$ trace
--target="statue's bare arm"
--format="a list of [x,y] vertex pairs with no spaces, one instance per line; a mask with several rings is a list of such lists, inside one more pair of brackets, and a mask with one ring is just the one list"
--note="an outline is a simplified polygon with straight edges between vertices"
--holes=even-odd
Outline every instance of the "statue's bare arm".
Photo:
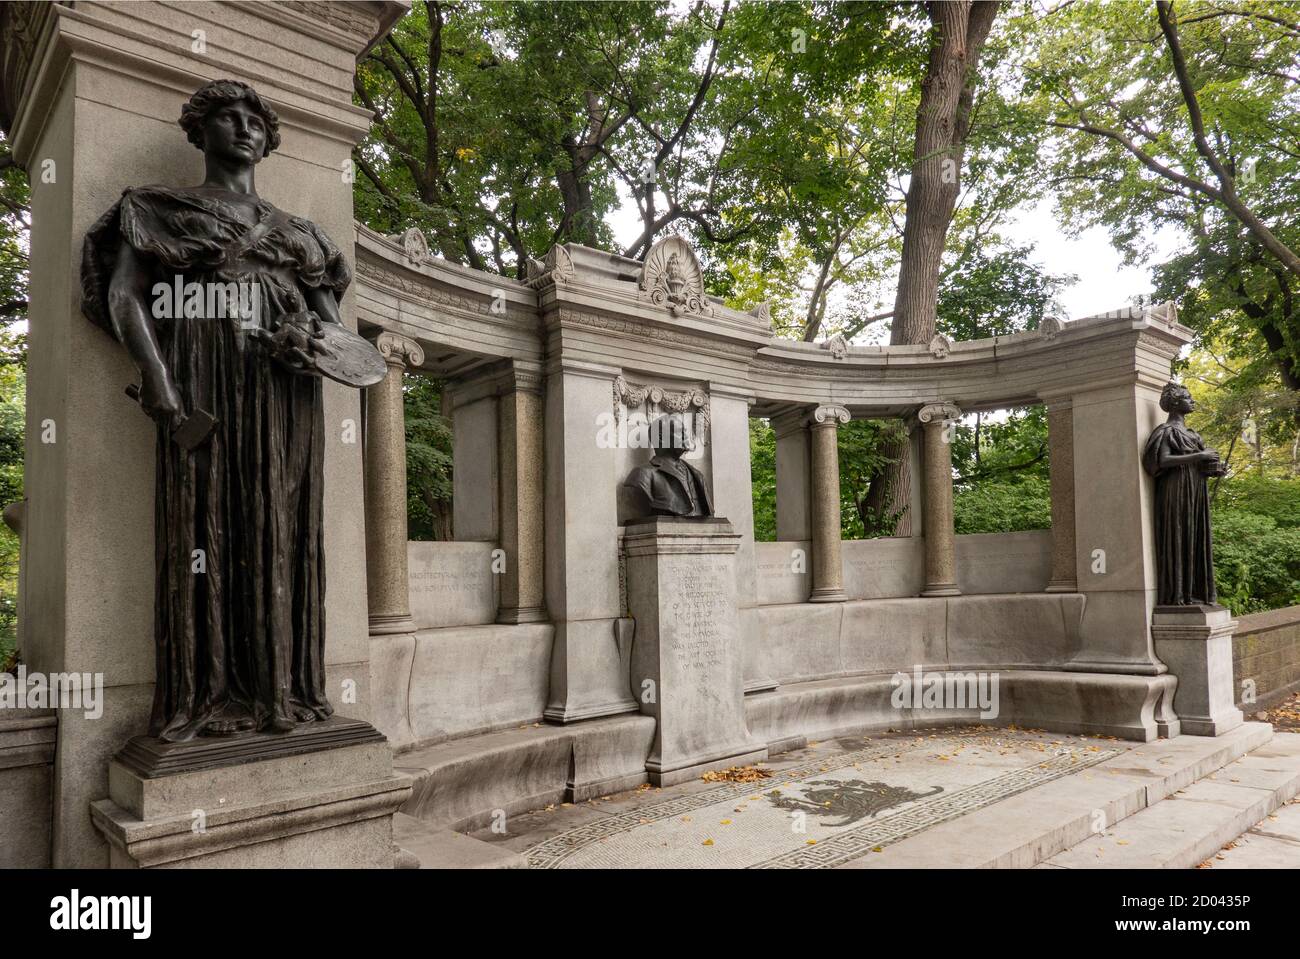
[[127,243],[122,242],[108,290],[108,305],[113,324],[141,375],[140,404],[145,411],[156,418],[180,415],[183,411],[180,395],[162,357],[148,303],[150,273],[142,257]]

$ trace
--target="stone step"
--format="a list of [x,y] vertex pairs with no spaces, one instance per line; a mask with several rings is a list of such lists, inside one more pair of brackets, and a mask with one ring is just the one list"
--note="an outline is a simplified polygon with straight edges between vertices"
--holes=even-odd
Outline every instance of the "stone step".
[[399,849],[397,860],[398,868],[493,869],[527,868],[527,862],[522,856],[503,847],[446,829],[440,829],[407,814],[400,812],[394,815],[393,838]]
[[[1300,733],[1278,733],[1267,743],[1225,767],[1173,793],[1170,797],[1047,859],[1042,866],[1061,868],[1190,868],[1215,856],[1223,846],[1257,825],[1300,792]],[[1300,866],[1300,844],[1292,844],[1290,866]]]
[[443,829],[469,830],[488,825],[499,810],[511,815],[561,802],[577,802],[633,788],[646,781],[646,761],[656,728],[653,717],[631,714],[562,725],[536,724],[510,730],[459,739],[397,754],[393,759],[394,771],[410,778],[413,792],[401,811]]
[[1206,865],[1213,869],[1296,868],[1300,865],[1300,799],[1293,799],[1231,842],[1222,851],[1207,861]]
[[933,827],[838,868],[1030,868],[1094,836],[1100,823],[1108,827],[1161,804],[1162,800],[1266,745],[1273,737],[1272,727],[1264,723],[1247,723],[1219,737],[1184,736],[1141,744],[1097,765]]

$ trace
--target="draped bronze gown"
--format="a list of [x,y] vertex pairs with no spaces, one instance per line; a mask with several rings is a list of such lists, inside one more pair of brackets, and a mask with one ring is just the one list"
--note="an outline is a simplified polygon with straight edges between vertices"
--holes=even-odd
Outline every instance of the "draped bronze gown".
[[1205,445],[1199,434],[1179,422],[1165,422],[1155,428],[1145,444],[1143,466],[1155,479],[1154,518],[1159,605],[1215,605],[1217,600],[1213,568],[1210,511],[1206,477],[1197,463],[1160,468],[1160,451],[1170,455],[1184,455],[1205,450]]
[[161,425],[156,445],[156,685],[149,733],[165,741],[184,741],[209,731],[213,722],[277,731],[333,713],[326,695],[323,655],[325,574],[322,547],[322,390],[320,377],[297,374],[273,360],[247,331],[254,323],[273,333],[283,316],[307,310],[301,288],[327,287],[339,298],[351,280],[347,262],[325,233],[308,220],[285,214],[263,200],[236,194],[154,186],[128,190],[89,232],[83,254],[84,312],[115,335],[107,304],[108,285],[121,243],[129,243],[152,267],[158,283],[241,283],[259,288],[257,314],[241,318],[238,301],[213,314],[154,320],[162,354],[187,412],[204,409],[218,421],[209,443],[190,453],[175,444]]

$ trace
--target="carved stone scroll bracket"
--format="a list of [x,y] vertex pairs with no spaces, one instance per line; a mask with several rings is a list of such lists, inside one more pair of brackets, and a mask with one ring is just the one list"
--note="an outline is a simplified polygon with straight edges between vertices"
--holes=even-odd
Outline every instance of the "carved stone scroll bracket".
[[682,391],[671,391],[655,384],[641,385],[628,383],[620,374],[613,380],[613,407],[616,424],[621,424],[625,411],[642,410],[649,421],[657,414],[678,413],[692,413],[692,432],[701,445],[708,445],[711,422],[709,396],[705,391],[698,389],[689,389]]
[[671,234],[656,242],[649,251],[644,266],[638,276],[638,284],[643,295],[656,305],[668,307],[673,316],[689,314],[709,317],[713,312],[704,291],[703,273],[697,258],[689,243],[681,235]]

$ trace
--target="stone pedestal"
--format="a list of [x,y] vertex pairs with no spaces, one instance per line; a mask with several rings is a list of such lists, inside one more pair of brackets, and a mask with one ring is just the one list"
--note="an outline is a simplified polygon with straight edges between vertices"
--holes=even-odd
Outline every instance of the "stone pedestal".
[[[94,825],[109,842],[111,868],[393,868],[392,816],[411,794],[410,779],[393,774],[391,749],[386,740],[366,724],[333,718],[280,736],[264,735],[225,740],[213,738],[148,750],[135,740],[109,764],[109,798],[90,804]],[[255,756],[260,749],[274,754],[241,762],[239,751]],[[320,747],[329,738],[349,740],[354,744]]]
[[57,722],[53,709],[0,708],[0,869],[47,868],[51,865],[52,767],[56,748]]
[[1232,652],[1232,637],[1237,625],[1228,609],[1217,606],[1158,606],[1153,610],[1151,631],[1156,654],[1178,679],[1173,708],[1181,723],[1181,732],[1192,735],[1218,736],[1242,724],[1244,714],[1235,706]]
[[766,759],[767,747],[750,736],[745,720],[743,682],[743,655],[736,608],[734,560],[740,537],[724,518],[694,519],[658,517],[627,525],[625,536],[628,608],[636,624],[632,655],[632,685],[642,712],[657,719],[655,738],[646,766],[654,785],[669,785],[697,777],[705,771]]

